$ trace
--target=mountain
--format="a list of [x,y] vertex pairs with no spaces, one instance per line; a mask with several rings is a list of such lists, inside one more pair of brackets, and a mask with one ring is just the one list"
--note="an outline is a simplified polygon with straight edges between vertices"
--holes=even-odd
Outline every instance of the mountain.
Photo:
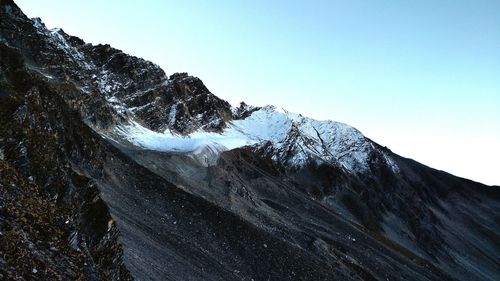
[[237,108],[211,93],[199,79],[180,72],[169,76],[156,64],[126,54],[108,45],[92,45],[59,29],[48,30],[40,19],[28,19],[11,0],[0,0],[0,193],[0,279],[11,280],[409,280],[500,280],[500,189],[450,175],[397,155],[366,137],[353,127],[333,121],[318,121],[271,106],[255,107],[243,103]]

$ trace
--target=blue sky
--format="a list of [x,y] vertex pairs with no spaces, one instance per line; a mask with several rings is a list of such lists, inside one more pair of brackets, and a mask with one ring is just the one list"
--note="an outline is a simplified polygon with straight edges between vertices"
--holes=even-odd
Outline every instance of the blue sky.
[[126,52],[152,61],[160,65],[168,74],[185,71],[201,78],[213,93],[235,104],[241,101],[256,105],[272,104],[319,119],[331,119],[353,125],[369,137],[399,154],[457,175],[489,184],[500,184],[500,1],[473,0],[365,1],[350,0],[340,1],[223,1],[219,0],[153,1],[88,1],[22,0],[17,3],[31,17],[41,17],[49,28],[58,27],[91,43],[108,43]]

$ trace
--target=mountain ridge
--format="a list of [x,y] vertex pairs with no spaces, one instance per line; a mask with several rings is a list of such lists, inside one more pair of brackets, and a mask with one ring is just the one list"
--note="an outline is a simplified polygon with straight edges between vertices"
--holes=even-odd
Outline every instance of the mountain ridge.
[[[40,191],[41,196],[55,202],[55,210],[69,209],[72,219],[59,218],[68,229],[56,243],[64,245],[64,237],[79,249],[88,249],[77,268],[88,268],[79,275],[90,280],[158,279],[181,280],[360,280],[408,279],[413,280],[494,280],[500,275],[496,261],[499,257],[498,232],[500,192],[494,188],[452,176],[399,156],[360,135],[359,140],[371,150],[353,167],[367,166],[362,170],[350,169],[338,160],[342,152],[332,149],[333,161],[324,161],[321,150],[337,140],[348,142],[353,140],[352,134],[333,134],[334,128],[344,128],[337,123],[323,123],[269,107],[254,108],[244,105],[236,109],[211,93],[200,80],[182,73],[167,76],[157,65],[126,54],[107,45],[91,45],[58,29],[48,31],[39,19],[30,20],[10,1],[2,1],[0,29],[1,61],[0,114],[8,123],[0,127],[1,169],[25,182],[32,182]],[[115,128],[135,122],[151,132],[184,142],[200,132],[206,135],[227,137],[229,130],[241,129],[245,138],[262,138],[262,142],[239,145],[231,149],[217,145],[199,146],[201,154],[192,154],[196,149],[181,151],[154,149],[138,145],[130,140],[130,130],[118,135]],[[48,271],[25,269],[15,262],[15,247],[5,262],[0,260],[1,276],[32,278]],[[305,161],[296,167],[286,162],[306,148],[306,157],[317,152],[321,161]],[[2,233],[14,231],[24,224],[7,220],[1,212]],[[65,268],[58,268],[49,262],[50,256],[43,251],[41,264],[59,273],[60,278]],[[281,121],[275,130],[266,127],[273,118]],[[347,159],[352,160],[353,150],[347,145]],[[0,252],[6,253],[5,246],[0,243]],[[270,134],[278,137],[266,138],[262,134]],[[323,134],[319,126],[326,126]]]

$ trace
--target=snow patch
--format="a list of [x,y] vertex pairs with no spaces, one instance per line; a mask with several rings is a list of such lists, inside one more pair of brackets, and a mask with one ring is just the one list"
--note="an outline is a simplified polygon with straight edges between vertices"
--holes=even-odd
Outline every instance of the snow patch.
[[168,124],[170,127],[174,125],[176,120],[177,113],[177,109],[178,103],[175,103],[170,109],[170,111],[168,117]]
[[213,146],[222,147],[224,148],[219,150],[229,150],[251,144],[248,140],[240,135],[223,134],[201,131],[196,132],[186,136],[177,135],[167,131],[163,133],[159,133],[151,130],[143,126],[136,122],[132,122],[124,126],[118,126],[115,131],[135,145],[148,149],[161,151],[181,153],[191,153],[202,150],[205,146]]
[[114,91],[118,90],[121,85],[121,84],[113,80],[108,70],[101,70],[98,77],[95,77],[96,79],[97,86],[100,92],[105,94],[109,96]]
[[50,34],[53,39],[53,41],[59,48],[63,50],[77,63],[83,68],[87,70],[89,70],[95,68],[95,66],[89,64],[85,58],[83,54],[69,44],[62,34],[63,31],[59,28],[55,28],[55,29],[50,30]]
[[44,34],[44,32],[46,29],[45,25],[44,24],[40,18],[34,18],[30,19],[33,21],[33,26],[37,29],[37,33],[42,34]]

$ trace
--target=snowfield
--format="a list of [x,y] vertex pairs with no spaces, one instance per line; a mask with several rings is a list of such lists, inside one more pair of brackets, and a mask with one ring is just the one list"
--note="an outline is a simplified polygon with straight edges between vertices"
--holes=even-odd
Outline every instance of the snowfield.
[[[273,106],[266,106],[254,111],[247,119],[228,121],[228,126],[220,133],[200,130],[188,135],[179,135],[167,130],[162,133],[153,131],[134,121],[117,127],[115,132],[135,145],[147,149],[167,152],[193,154],[199,158],[201,154],[210,152],[211,157],[217,156],[220,152],[246,146],[253,146],[258,147],[271,144],[273,149],[272,154],[273,160],[288,164],[293,167],[301,167],[310,161],[325,162],[340,165],[351,172],[362,172],[367,170],[369,153],[374,149],[373,145],[355,128],[339,122],[314,120],[295,113],[291,113],[285,110],[278,110]],[[396,171],[397,167],[392,160],[386,157],[392,168]],[[204,162],[214,162],[213,158]],[[172,124],[173,120],[168,121]]]

